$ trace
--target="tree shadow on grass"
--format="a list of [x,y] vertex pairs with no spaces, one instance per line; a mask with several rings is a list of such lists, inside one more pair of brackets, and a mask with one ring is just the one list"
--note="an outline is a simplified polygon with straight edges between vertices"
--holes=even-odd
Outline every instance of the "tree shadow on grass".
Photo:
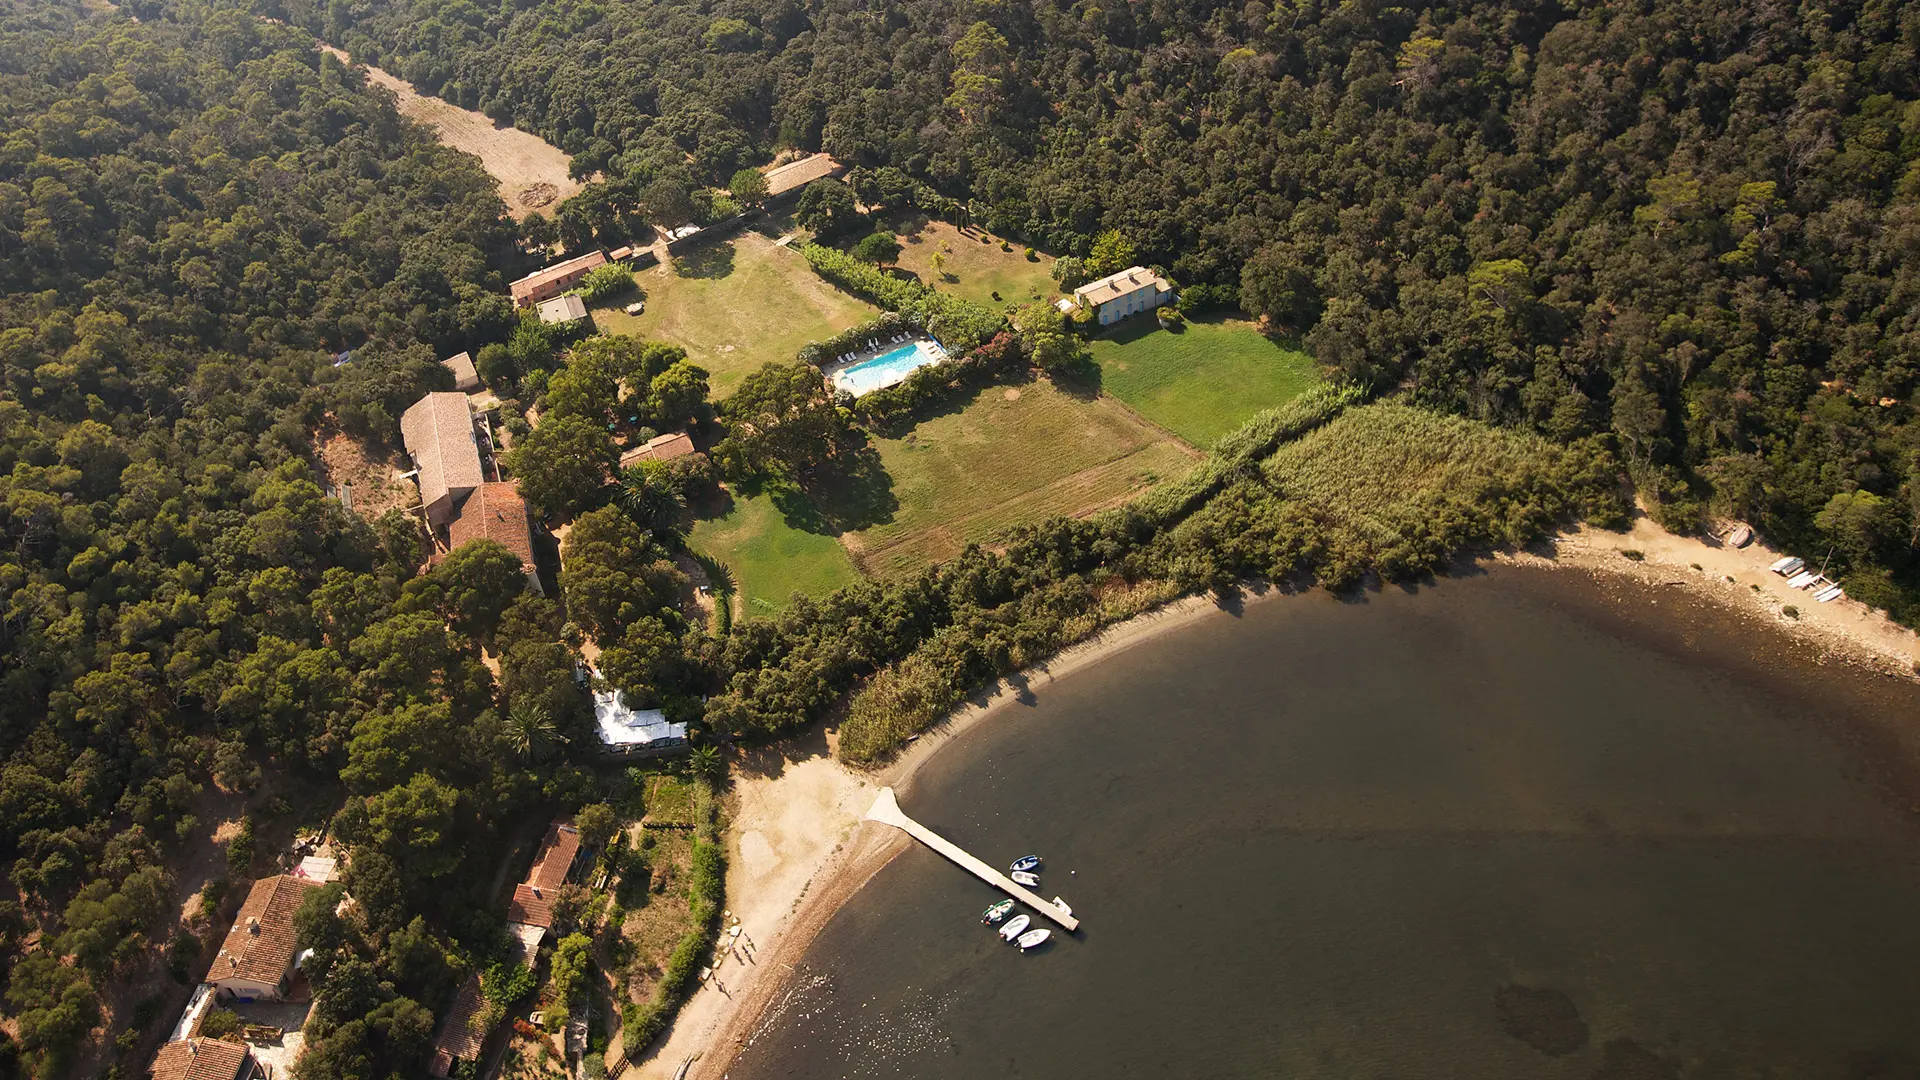
[[899,506],[891,477],[885,470],[877,451],[869,444],[863,444],[856,449],[842,452],[829,462],[810,471],[797,481],[781,479],[767,482],[765,489],[792,528],[821,535],[833,536],[891,522]]
[[735,257],[735,246],[732,240],[718,240],[698,245],[682,254],[675,256],[675,274],[681,278],[722,279],[727,277],[734,271]]
[[1101,367],[1088,356],[1072,364],[1065,365],[1050,372],[1048,376],[1057,389],[1078,400],[1091,401],[1101,396],[1103,383],[1103,373]]

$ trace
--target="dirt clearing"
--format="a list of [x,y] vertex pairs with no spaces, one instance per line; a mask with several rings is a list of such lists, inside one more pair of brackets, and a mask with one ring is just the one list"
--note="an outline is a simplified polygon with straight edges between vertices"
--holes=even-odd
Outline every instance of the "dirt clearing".
[[[438,98],[421,95],[408,83],[379,68],[367,66],[369,81],[395,93],[400,114],[434,128],[442,144],[475,155],[498,182],[500,193],[516,221],[535,211],[550,213],[557,204],[581,190],[584,185],[569,178],[570,155],[530,133],[510,126],[499,127],[483,113],[464,109]],[[345,51],[323,44],[318,47],[348,64],[353,62]]]

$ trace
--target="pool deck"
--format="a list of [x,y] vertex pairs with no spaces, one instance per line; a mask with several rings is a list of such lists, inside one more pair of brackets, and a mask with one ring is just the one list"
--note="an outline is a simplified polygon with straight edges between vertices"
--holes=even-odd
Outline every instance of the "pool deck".
[[924,343],[927,351],[933,354],[933,359],[900,372],[897,378],[853,392],[858,396],[898,384],[920,367],[952,359],[939,342],[927,334],[906,334],[904,338],[896,336],[853,352],[850,359],[833,361],[823,366],[823,372],[828,382],[836,389],[847,389],[840,384],[838,376],[846,371],[908,345]]

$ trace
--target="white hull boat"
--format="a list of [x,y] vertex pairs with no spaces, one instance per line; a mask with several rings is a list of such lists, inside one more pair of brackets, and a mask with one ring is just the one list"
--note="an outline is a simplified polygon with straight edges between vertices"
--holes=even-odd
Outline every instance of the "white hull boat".
[[1061,898],[1057,896],[1052,899],[1053,906],[1057,908],[1063,913],[1070,916],[1074,913],[1068,904]]
[[1046,941],[1050,936],[1050,930],[1043,928],[1038,928],[1021,935],[1016,942],[1019,948],[1023,951],[1036,947]]
[[1031,917],[1023,913],[1015,916],[997,931],[1004,941],[1013,942],[1027,930],[1031,923]]
[[1025,871],[1013,871],[1010,876],[1015,883],[1030,888],[1039,887],[1039,878],[1035,875]]

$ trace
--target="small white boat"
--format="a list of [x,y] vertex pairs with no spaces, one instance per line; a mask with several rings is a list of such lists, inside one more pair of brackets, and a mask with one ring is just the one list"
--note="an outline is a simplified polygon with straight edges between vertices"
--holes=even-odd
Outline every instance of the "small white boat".
[[1818,602],[1823,603],[1838,599],[1845,595],[1841,585],[1834,584],[1814,594],[1814,599]]
[[1772,572],[1784,576],[1789,576],[1797,573],[1804,568],[1804,561],[1797,557],[1788,556],[1774,562],[1769,568]]
[[1052,899],[1053,906],[1057,908],[1063,913],[1067,915],[1072,915],[1072,909],[1061,897],[1057,896]]
[[1792,577],[1788,582],[1789,588],[1802,589],[1812,584],[1821,577],[1813,571],[1802,571]]
[[1020,935],[1016,943],[1021,950],[1025,951],[1040,945],[1050,937],[1050,930],[1043,928],[1039,928]]
[[1031,925],[1031,917],[1023,913],[1015,916],[997,931],[1004,941],[1013,942]]
[[1030,888],[1038,887],[1039,879],[1036,875],[1025,871],[1013,871],[1010,876],[1015,883]]

